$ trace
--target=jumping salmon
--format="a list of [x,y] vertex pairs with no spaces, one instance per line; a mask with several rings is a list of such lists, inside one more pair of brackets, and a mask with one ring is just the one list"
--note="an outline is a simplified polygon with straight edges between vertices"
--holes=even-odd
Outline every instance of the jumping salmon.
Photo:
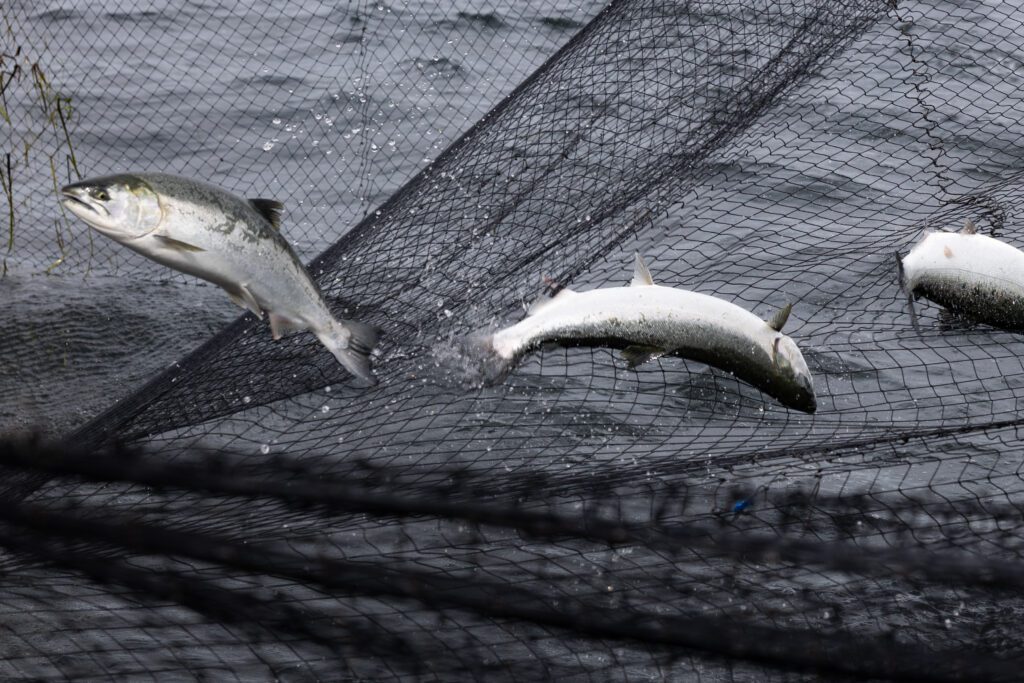
[[547,341],[576,346],[604,346],[620,349],[631,368],[667,354],[696,360],[731,373],[777,399],[783,405],[812,414],[817,408],[812,376],[795,341],[780,332],[791,311],[791,304],[780,310],[767,322],[735,304],[704,294],[654,284],[646,265],[637,253],[631,286],[599,289],[583,292],[562,289],[555,297],[537,302],[521,322],[476,340],[490,358],[492,380],[502,377],[523,354]]
[[320,290],[278,228],[282,204],[268,199],[243,199],[214,186],[187,178],[155,173],[135,173],[96,178],[62,187],[60,200],[65,207],[97,231],[162,264],[220,285],[235,303],[262,318],[266,311],[275,340],[288,331],[310,330],[344,367],[367,382],[376,382],[370,368],[369,355],[377,340],[377,330],[367,324],[333,318]]

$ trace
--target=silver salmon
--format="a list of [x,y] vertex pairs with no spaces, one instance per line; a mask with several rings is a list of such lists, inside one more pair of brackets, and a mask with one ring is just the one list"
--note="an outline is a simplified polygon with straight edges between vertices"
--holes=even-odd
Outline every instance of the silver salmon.
[[944,307],[952,314],[1008,330],[1024,330],[1024,252],[1000,240],[980,234],[972,221],[968,220],[960,232],[930,231],[901,259],[897,256],[901,286],[907,294],[915,327],[917,323],[913,308],[913,299],[924,297]]
[[235,303],[262,318],[267,313],[274,340],[291,331],[310,330],[348,371],[368,382],[375,383],[368,359],[378,335],[376,328],[353,320],[334,319],[320,290],[278,228],[282,204],[268,199],[243,199],[214,186],[187,178],[155,173],[135,173],[96,178],[62,187],[61,200],[64,207],[102,234],[162,264],[221,286]]
[[483,347],[491,365],[488,375],[492,381],[504,376],[518,358],[546,341],[577,346],[604,346],[620,349],[631,368],[668,354],[696,360],[731,373],[778,400],[782,405],[809,413],[817,410],[812,376],[795,341],[780,332],[791,311],[791,304],[777,312],[769,322],[734,304],[708,295],[680,289],[655,285],[641,257],[637,253],[633,280],[628,287],[603,288],[579,293],[564,288],[555,297],[537,302],[523,321],[484,337],[475,338],[474,343]]

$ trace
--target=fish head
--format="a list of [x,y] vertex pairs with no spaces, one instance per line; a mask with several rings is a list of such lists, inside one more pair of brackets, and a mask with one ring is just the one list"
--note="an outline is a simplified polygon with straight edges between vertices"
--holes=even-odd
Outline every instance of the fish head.
[[61,203],[65,208],[102,234],[121,242],[136,239],[149,234],[159,226],[164,216],[159,196],[148,183],[140,177],[126,174],[86,180],[61,188]]
[[779,400],[788,406],[809,413],[814,413],[816,409],[816,400],[813,379],[802,353],[794,341],[789,336],[778,334],[773,341],[773,363],[779,388]]

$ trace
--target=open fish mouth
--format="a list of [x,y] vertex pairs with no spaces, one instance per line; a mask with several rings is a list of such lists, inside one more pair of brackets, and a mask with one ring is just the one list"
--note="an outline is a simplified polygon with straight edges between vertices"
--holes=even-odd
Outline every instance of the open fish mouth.
[[101,205],[89,202],[81,198],[76,192],[69,190],[61,190],[62,201],[67,208],[73,211],[77,208],[80,211],[84,211],[103,216],[108,216],[109,212]]
[[78,205],[90,209],[92,209],[91,205],[82,200],[78,197],[70,193],[66,192],[62,193],[64,204],[71,206]]

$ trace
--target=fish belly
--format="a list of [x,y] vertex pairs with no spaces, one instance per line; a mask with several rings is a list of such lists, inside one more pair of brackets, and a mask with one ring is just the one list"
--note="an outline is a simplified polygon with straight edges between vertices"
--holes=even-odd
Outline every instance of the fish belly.
[[973,281],[966,278],[950,277],[935,277],[922,280],[915,289],[915,293],[947,308],[954,313],[963,317],[1003,329],[1024,330],[1024,293],[1014,288],[1010,288],[1001,283],[983,280]]

